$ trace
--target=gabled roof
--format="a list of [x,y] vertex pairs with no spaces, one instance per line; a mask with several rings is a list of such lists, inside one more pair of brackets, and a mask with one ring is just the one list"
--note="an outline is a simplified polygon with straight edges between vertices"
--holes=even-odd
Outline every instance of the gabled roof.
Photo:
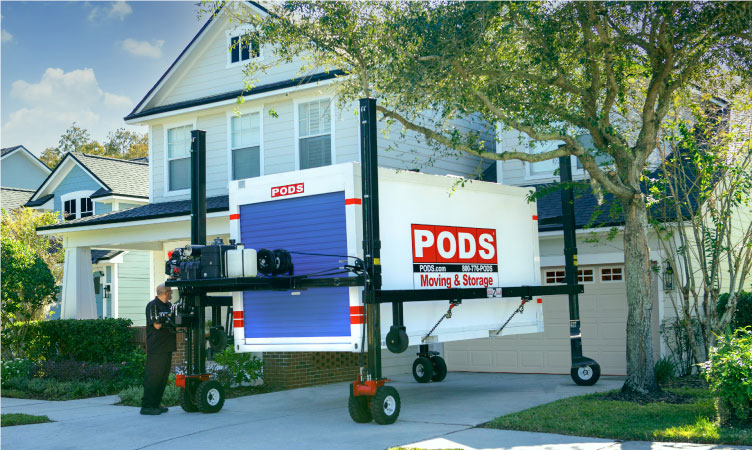
[[0,206],[7,211],[10,211],[24,206],[29,199],[30,199],[34,192],[33,190],[14,188],[2,187],[0,194]]
[[92,264],[102,261],[108,261],[124,252],[123,251],[117,250],[91,250],[92,260]]
[[[81,218],[53,225],[37,228],[41,230],[62,229],[116,223],[150,220],[163,218],[184,216],[189,217],[191,208],[190,200],[180,200],[169,202],[153,203],[124,210],[120,210],[98,215]],[[210,197],[206,198],[207,209],[207,213],[229,211],[229,195]]]
[[[173,62],[155,84],[150,89],[147,93],[138,103],[131,112],[123,120],[128,120],[153,114],[155,113],[144,114],[144,111],[137,113],[141,107],[145,105],[152,96],[174,72],[178,64],[186,58],[189,53],[193,50],[211,24],[215,23],[214,18],[218,16],[220,11],[218,9],[207,21]],[[247,1],[249,3],[263,12],[268,14],[268,10],[257,2],[253,1]]]
[[[596,197],[593,193],[589,183],[574,181],[574,201],[575,225],[576,229],[619,226],[624,224],[624,218],[618,202],[612,194],[604,193],[603,198],[603,203],[599,205]],[[561,205],[561,191],[553,184],[530,186],[539,189],[552,189],[537,199],[537,209],[539,222],[538,231],[562,231],[563,227],[560,223],[541,225],[542,220],[561,216],[562,212]]]
[[49,199],[52,193],[41,195],[58,177],[67,174],[66,167],[72,164],[76,164],[88,174],[100,185],[100,189],[95,192],[92,197],[102,197],[114,195],[144,199],[149,199],[149,183],[148,164],[140,161],[131,161],[73,152],[68,152],[34,194],[26,206],[37,206],[46,202],[45,198]]
[[22,145],[18,145],[13,147],[3,148],[1,150],[0,158],[4,158],[7,156],[9,156],[17,151],[20,151],[26,155],[30,160],[41,168],[49,174],[52,170],[44,164],[37,156],[32,153]]

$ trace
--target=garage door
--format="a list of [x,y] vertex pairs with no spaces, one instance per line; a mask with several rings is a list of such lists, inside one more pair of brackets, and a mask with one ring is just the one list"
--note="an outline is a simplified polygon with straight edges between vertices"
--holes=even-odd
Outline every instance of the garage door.
[[[449,370],[493,372],[548,373],[568,374],[570,369],[569,325],[568,298],[564,296],[552,296],[543,298],[544,318],[544,332],[540,333],[445,343],[444,349]],[[582,331],[583,354],[597,361],[604,375],[624,375],[626,371],[625,353],[627,306],[623,276],[623,265],[583,266],[579,268],[581,282],[585,287],[585,293],[579,296]],[[564,268],[543,268],[541,277],[547,285],[563,281]]]

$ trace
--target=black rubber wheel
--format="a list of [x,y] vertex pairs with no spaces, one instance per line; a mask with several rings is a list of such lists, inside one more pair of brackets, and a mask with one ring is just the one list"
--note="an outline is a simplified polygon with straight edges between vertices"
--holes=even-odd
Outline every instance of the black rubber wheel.
[[196,390],[194,401],[199,411],[203,413],[217,413],[222,409],[225,399],[224,390],[221,384],[215,380],[208,380],[200,383]]
[[578,367],[573,367],[570,372],[572,378],[577,385],[586,386],[592,386],[599,380],[600,374],[600,366],[596,363],[592,363],[594,364]]
[[369,397],[363,396],[355,396],[351,394],[348,400],[348,409],[351,419],[358,423],[368,423],[373,419],[369,408]]
[[182,409],[186,412],[192,413],[198,411],[198,409],[190,395],[186,395],[186,389],[180,389],[179,394],[179,403]]
[[424,357],[418,357],[414,362],[412,372],[414,377],[417,382],[422,383],[427,383],[431,381],[433,374],[433,367],[431,362],[428,358]]
[[404,352],[408,348],[409,344],[409,339],[405,330],[403,327],[391,326],[389,331],[386,336],[386,346],[390,352],[399,354]]
[[399,416],[401,405],[399,394],[395,388],[388,386],[381,386],[378,390],[370,402],[370,412],[375,422],[381,425],[393,424]]
[[446,378],[447,374],[447,366],[445,361],[442,357],[438,356],[434,356],[430,358],[430,359],[434,373],[431,379],[435,382],[441,382]]

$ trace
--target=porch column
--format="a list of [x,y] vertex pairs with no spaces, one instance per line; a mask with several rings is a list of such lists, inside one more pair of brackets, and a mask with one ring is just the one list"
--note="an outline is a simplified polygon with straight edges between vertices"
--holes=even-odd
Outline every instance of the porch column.
[[93,275],[91,259],[91,251],[89,247],[73,247],[65,249],[64,277],[63,277],[61,319],[97,319],[96,301],[94,291]]

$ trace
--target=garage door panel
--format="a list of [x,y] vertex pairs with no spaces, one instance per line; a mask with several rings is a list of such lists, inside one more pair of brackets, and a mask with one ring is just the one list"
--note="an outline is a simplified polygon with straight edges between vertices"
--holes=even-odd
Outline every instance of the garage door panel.
[[470,354],[470,364],[477,367],[482,367],[488,369],[492,368],[491,361],[491,351],[471,351]]
[[521,367],[527,369],[537,369],[543,367],[544,363],[544,351],[527,351],[521,353]]
[[510,350],[508,351],[495,351],[493,354],[493,362],[495,367],[503,368],[503,371],[510,371],[516,369],[520,367],[518,360],[518,352],[514,350]]

